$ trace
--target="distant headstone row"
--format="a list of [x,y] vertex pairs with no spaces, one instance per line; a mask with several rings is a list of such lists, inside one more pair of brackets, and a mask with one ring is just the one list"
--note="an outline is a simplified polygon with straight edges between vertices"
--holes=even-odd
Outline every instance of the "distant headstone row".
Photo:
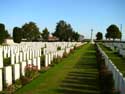
[[111,42],[113,43],[104,43],[105,46],[108,47],[113,51],[115,51],[119,53],[119,55],[123,56],[124,58],[125,56],[125,43],[115,43]]

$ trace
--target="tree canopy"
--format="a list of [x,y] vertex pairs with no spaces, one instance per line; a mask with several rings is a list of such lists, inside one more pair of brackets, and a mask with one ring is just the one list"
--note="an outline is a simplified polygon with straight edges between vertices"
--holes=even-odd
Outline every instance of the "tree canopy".
[[122,34],[121,33],[119,29],[116,25],[113,24],[111,25],[107,28],[107,32],[105,36],[107,40],[108,39],[112,39],[111,38],[114,40],[117,39],[121,39]]
[[48,29],[46,27],[42,32],[42,37],[44,41],[48,41],[49,33]]
[[[42,34],[39,30],[38,26],[35,24],[37,23],[35,23],[31,21],[32,22],[25,23],[24,26],[23,24],[21,28],[17,27],[14,27],[13,30],[13,38],[14,42],[19,43],[20,43],[22,39],[25,39],[27,41],[37,41],[41,40],[41,35],[44,41],[48,41],[49,33],[48,29],[46,27],[42,32]],[[53,34],[54,37],[52,37],[60,40],[58,41],[79,41],[80,35],[79,33],[74,31],[71,25],[71,24],[68,23],[63,20],[61,20],[57,23],[55,31]],[[0,24],[0,43],[3,43],[4,39],[10,36],[11,35],[9,35],[7,30],[5,30],[5,28],[4,24]]]
[[96,40],[102,40],[103,38],[103,34],[100,32],[99,31],[96,35]]
[[37,26],[34,22],[28,22],[30,23],[25,23],[22,27],[22,38],[24,38],[28,40],[28,41],[32,41],[37,40],[40,36],[39,28]]
[[14,27],[13,32],[13,39],[15,43],[20,43],[22,39],[22,29],[18,27]]
[[4,39],[5,39],[9,37],[10,37],[10,36],[7,30],[5,30],[5,25],[1,23],[0,24],[0,43],[1,45],[4,41]]
[[[55,32],[52,34],[57,37],[58,37],[60,41],[78,41],[79,35],[78,33],[74,31],[71,25],[66,23],[64,20],[61,20],[57,23]],[[76,36],[75,37],[75,35],[76,35]]]

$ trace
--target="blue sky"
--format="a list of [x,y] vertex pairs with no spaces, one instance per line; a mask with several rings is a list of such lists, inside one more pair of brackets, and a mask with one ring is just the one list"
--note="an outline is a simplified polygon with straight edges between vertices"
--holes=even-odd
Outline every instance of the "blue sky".
[[17,26],[21,27],[25,22],[33,21],[37,24],[41,31],[46,27],[48,28],[50,32],[54,32],[56,24],[59,20],[64,20],[69,23],[71,24],[75,31],[77,31],[81,34],[83,34],[86,38],[90,38],[90,31],[92,27],[94,30],[94,37],[97,32],[101,32],[105,34],[106,30],[107,27],[111,24],[115,24],[119,27],[121,23],[123,26],[123,32],[125,32],[125,0],[0,0],[0,23],[4,23],[6,26],[6,28],[11,34],[12,32],[13,27]]

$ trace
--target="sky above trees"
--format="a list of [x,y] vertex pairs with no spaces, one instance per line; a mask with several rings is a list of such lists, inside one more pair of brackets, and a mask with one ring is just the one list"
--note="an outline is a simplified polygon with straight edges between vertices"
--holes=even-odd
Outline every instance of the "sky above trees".
[[125,11],[124,13],[125,5],[125,0],[1,0],[0,3],[0,23],[6,24],[5,25],[7,30],[11,33],[12,33],[12,31],[13,27],[17,26],[20,27],[26,22],[32,21],[36,23],[38,23],[37,24],[41,31],[46,27],[48,28],[50,32],[54,32],[55,31],[56,23],[60,20],[64,20],[71,24],[75,31],[77,31],[81,34],[85,35],[86,38],[90,38],[91,28],[93,28],[94,32],[94,37],[98,31],[99,32],[106,33],[106,29],[109,25],[114,24],[116,24],[119,28],[121,23],[123,26],[123,30],[125,33]]

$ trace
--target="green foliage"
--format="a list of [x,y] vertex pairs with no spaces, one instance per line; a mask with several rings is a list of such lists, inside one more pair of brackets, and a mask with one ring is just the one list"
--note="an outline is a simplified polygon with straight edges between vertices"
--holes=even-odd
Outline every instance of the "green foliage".
[[68,24],[64,21],[62,20],[58,22],[56,28],[55,32],[52,34],[57,37],[58,37],[60,41],[78,41],[79,37],[79,34],[73,30],[73,29],[70,24]]
[[74,53],[75,52],[73,51],[77,49],[75,45],[74,48],[74,49],[70,49],[70,53]]
[[57,51],[61,50],[61,47],[59,45],[57,48]]
[[72,32],[72,40],[79,41],[80,34],[77,33],[79,32]]
[[28,22],[30,23],[25,23],[22,27],[23,32],[22,33],[22,37],[25,39],[27,39],[27,41],[35,41],[39,39],[40,38],[40,34],[39,29],[35,23],[33,22]]
[[121,35],[122,36],[120,31],[118,27],[115,25],[114,24],[110,25],[107,29],[107,32],[105,36],[107,40],[108,39],[112,38],[113,40],[117,39],[121,39]]
[[15,88],[15,90],[16,90],[22,87],[22,83],[20,79],[17,79],[14,84]]
[[13,32],[13,39],[15,43],[20,43],[22,39],[22,29],[18,27],[14,27]]
[[5,25],[1,23],[0,24],[0,44],[1,44],[5,41],[3,40],[7,38],[11,36],[9,35],[7,30],[5,30]]
[[54,58],[52,63],[51,66],[53,66],[61,62],[62,58],[58,56],[57,58]]
[[42,32],[42,37],[44,41],[48,41],[49,33],[48,29],[46,27]]
[[67,58],[68,56],[67,52],[65,51],[63,54],[63,58]]
[[41,64],[41,67],[46,66],[44,65],[45,63],[45,56],[43,54],[40,58],[41,62],[40,60]]
[[32,80],[27,77],[23,76],[20,78],[21,83],[23,86],[30,82]]
[[5,59],[4,60],[4,64],[3,62],[4,66],[7,66],[11,64],[11,58],[7,58]]
[[13,94],[15,90],[15,89],[14,85],[10,85],[6,87],[6,89],[1,93],[4,94]]
[[100,32],[99,31],[96,35],[96,40],[102,40],[103,38],[103,34]]
[[29,78],[31,80],[36,77],[38,73],[38,69],[37,66],[32,65],[28,64],[25,68],[25,77]]

